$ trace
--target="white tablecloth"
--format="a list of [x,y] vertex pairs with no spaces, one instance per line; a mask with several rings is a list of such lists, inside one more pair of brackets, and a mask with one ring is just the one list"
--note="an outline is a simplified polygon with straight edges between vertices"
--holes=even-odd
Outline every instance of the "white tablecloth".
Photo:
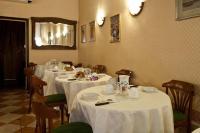
[[60,88],[62,86],[64,90],[67,100],[68,108],[69,113],[70,113],[72,104],[75,97],[78,93],[79,92],[84,89],[95,86],[101,85],[108,84],[108,83],[112,77],[108,75],[104,74],[98,74],[100,78],[98,80],[94,81],[89,81],[85,80],[81,81],[79,80],[72,81],[68,81],[68,78],[62,78],[56,77],[56,84],[57,88]]
[[42,79],[44,75],[45,67],[45,65],[37,65],[36,67],[35,74],[36,76]]
[[200,128],[197,129],[192,132],[193,133],[200,133]]
[[52,70],[45,70],[44,72],[43,81],[47,82],[47,86],[44,87],[44,93],[45,97],[47,95],[57,94],[64,93],[64,90],[58,87],[56,87],[56,85],[55,78],[60,75],[62,75],[75,74],[75,72],[73,71],[68,71],[60,70],[56,71]]
[[56,62],[54,61],[56,60],[51,60],[51,61],[49,61],[43,65],[38,65],[36,66],[35,75],[42,79],[43,79],[45,73],[45,69],[46,70],[52,69],[56,67],[59,69],[63,69],[65,65],[61,62],[58,61],[57,63],[59,64],[55,65],[51,65],[51,62],[52,61]]
[[[85,122],[91,125],[94,133],[172,133],[174,132],[172,108],[170,98],[164,93],[160,91],[153,93],[140,92],[140,97],[136,99],[131,99],[127,97],[120,96],[114,95],[102,95],[102,91],[105,86],[96,86],[82,91],[78,94],[74,101],[70,117],[70,122],[74,122],[78,121]],[[100,106],[95,106],[96,101],[88,101],[82,100],[82,94],[91,92],[97,93],[101,98],[106,99],[110,98],[113,99],[118,99],[118,102]]]

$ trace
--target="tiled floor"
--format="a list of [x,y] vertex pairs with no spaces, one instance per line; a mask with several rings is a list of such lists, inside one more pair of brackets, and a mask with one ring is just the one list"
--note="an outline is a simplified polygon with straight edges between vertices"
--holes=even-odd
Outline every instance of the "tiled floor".
[[[1,91],[0,92],[0,133],[34,133],[35,121],[35,119],[34,114],[30,113],[28,115],[28,95],[24,90],[16,89],[15,90],[11,89],[13,90]],[[57,120],[54,122],[54,126],[56,126],[60,124],[59,120]]]
[[34,127],[35,125],[31,123],[35,123],[35,119],[33,114],[28,114],[28,96],[24,90],[16,89],[15,90],[11,89],[12,90],[4,90],[0,92],[0,133],[10,133],[21,132],[21,131],[24,133],[33,133],[34,131]]

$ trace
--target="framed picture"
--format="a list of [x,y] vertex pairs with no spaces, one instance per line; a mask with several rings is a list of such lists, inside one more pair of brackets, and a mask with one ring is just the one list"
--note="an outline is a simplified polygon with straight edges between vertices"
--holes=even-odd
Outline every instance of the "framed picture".
[[176,19],[179,20],[187,19],[188,18],[200,16],[200,0],[176,0]]
[[89,34],[91,43],[92,42],[95,41],[95,21],[93,21],[89,23],[89,28],[90,26],[89,30],[90,30]]
[[81,43],[86,43],[87,39],[86,41],[86,25],[82,25],[81,28]]
[[114,16],[113,15],[110,19],[111,25],[111,34],[110,32],[111,37],[111,41],[110,42],[112,43],[121,41],[120,40],[120,15],[118,14]]

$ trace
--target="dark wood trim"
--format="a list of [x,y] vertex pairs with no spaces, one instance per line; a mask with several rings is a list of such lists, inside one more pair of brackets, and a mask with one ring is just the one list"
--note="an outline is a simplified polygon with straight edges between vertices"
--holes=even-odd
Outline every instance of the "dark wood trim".
[[4,16],[0,16],[0,19],[3,20],[18,21],[25,22],[25,31],[26,29],[25,33],[25,37],[26,49],[26,54],[25,52],[26,56],[26,66],[29,62],[29,19],[27,18],[20,18],[14,17]]
[[[49,17],[31,17],[32,27],[32,49],[47,50],[67,50],[65,49],[71,50],[75,50],[76,48],[76,31],[77,21],[64,19],[63,18]],[[63,23],[71,25],[75,26],[74,27],[74,45],[72,47],[66,46],[53,45],[45,46],[38,47],[35,43],[35,38],[34,40],[35,32],[35,23],[37,22],[50,22],[59,23]]]
[[8,20],[15,21],[20,21],[18,20],[23,21],[28,21],[28,18],[22,18],[12,17],[4,16],[0,16],[0,19]]

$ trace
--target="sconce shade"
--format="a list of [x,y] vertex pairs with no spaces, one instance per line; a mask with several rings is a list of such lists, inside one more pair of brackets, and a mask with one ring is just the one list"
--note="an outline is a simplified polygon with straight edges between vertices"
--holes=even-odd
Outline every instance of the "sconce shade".
[[105,18],[104,11],[103,10],[99,10],[97,14],[97,18],[96,19],[97,23],[99,26],[103,26],[104,22],[105,22]]
[[129,10],[130,13],[134,16],[136,16],[140,14],[143,9],[144,5],[144,0],[129,0],[128,6]]
[[103,26],[105,21],[105,17],[102,17],[104,18],[99,18],[101,19],[97,20],[97,22],[99,26]]

